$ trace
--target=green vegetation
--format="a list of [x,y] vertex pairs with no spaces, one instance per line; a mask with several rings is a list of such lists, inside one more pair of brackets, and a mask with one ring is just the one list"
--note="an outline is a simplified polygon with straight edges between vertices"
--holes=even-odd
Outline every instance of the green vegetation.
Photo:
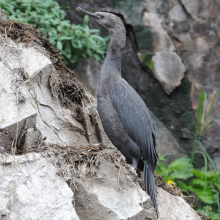
[[[220,220],[220,198],[219,194],[220,190],[220,174],[217,170],[211,158],[205,149],[202,143],[202,136],[205,131],[219,116],[208,122],[208,118],[212,109],[218,92],[220,88],[220,82],[213,98],[206,114],[207,104],[207,93],[200,94],[199,104],[198,106],[196,126],[195,145],[192,152],[191,159],[185,156],[176,160],[172,162],[166,167],[162,161],[166,160],[164,155],[159,157],[159,160],[156,172],[162,176],[166,182],[174,181],[178,187],[183,190],[183,193],[187,191],[195,194],[201,201],[200,207],[196,207],[198,211],[216,220]],[[205,166],[199,169],[196,169],[193,164],[195,154],[202,154],[204,158],[204,162]],[[209,163],[211,166],[211,170],[208,170]]]
[[219,204],[220,200],[219,196],[220,186],[220,174],[213,171],[207,171],[207,166],[200,169],[195,169],[191,163],[189,158],[185,156],[176,160],[172,162],[166,167],[162,161],[165,161],[165,157],[160,155],[158,164],[157,166],[156,173],[160,174],[166,182],[171,181],[175,182],[177,186],[185,192],[185,191],[193,193],[200,199],[203,205],[202,207],[196,207],[198,211],[208,216],[214,218],[212,219],[220,220],[220,214],[219,212],[220,208]]
[[7,19],[13,19],[23,23],[32,24],[43,33],[44,37],[48,38],[52,44],[60,50],[65,62],[76,62],[78,58],[82,57],[83,58],[90,57],[95,59],[98,61],[102,61],[104,57],[103,56],[107,47],[107,42],[109,38],[103,38],[99,36],[99,30],[95,29],[89,29],[88,24],[89,19],[86,15],[82,25],[72,25],[69,20],[65,20],[66,13],[62,10],[60,8],[59,4],[53,0],[21,0],[0,0],[0,8],[4,9],[7,15]]
[[141,54],[140,57],[141,61],[153,71],[154,70],[153,61],[152,59],[153,55],[149,54]]
[[195,145],[192,153],[191,162],[195,161],[194,160],[194,156],[198,147],[200,147],[202,151],[205,155],[209,161],[213,169],[217,172],[216,169],[212,160],[206,151],[201,141],[200,141],[203,134],[206,130],[216,119],[220,118],[220,116],[216,117],[210,121],[208,122],[207,122],[211,111],[213,107],[217,94],[220,88],[220,83],[219,83],[213,99],[207,113],[206,114],[207,104],[207,94],[204,92],[202,95],[200,91],[200,96],[197,114],[196,131],[195,141]]

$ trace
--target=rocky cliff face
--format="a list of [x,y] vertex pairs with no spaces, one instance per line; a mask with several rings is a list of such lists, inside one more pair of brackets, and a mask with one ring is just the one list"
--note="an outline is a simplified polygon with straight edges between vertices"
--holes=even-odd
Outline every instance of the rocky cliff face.
[[[219,42],[220,38],[219,15],[220,3],[217,1],[208,1],[198,0],[194,1],[182,0],[157,0],[159,1],[150,0],[126,1],[122,0],[116,1],[112,0],[104,1],[67,1],[57,1],[63,6],[63,10],[68,5],[70,9],[66,10],[68,19],[75,23],[81,23],[83,16],[74,10],[78,6],[88,10],[112,12],[120,16],[124,21],[127,31],[127,42],[122,61],[122,75],[136,90],[144,100],[150,109],[172,134],[181,147],[188,153],[191,153],[194,144],[196,120],[196,112],[198,108],[199,96],[199,91],[207,93],[206,113],[210,106],[219,82],[220,82],[219,67]],[[207,129],[203,136],[203,144],[208,152],[214,160],[217,168],[220,169],[220,156],[219,137],[218,132],[220,124],[219,118]],[[220,99],[219,93],[208,120],[210,120],[220,115],[219,107]],[[107,35],[106,31],[91,19],[90,25],[95,28],[99,28],[102,35]],[[76,73],[85,80],[90,81],[90,77],[84,77],[82,72],[79,68]],[[170,153],[170,149],[167,149],[167,153]]]
[[[148,219],[156,219],[156,215],[149,197],[141,187],[141,182],[133,168],[126,164],[122,155],[113,146],[104,132],[96,108],[96,99],[74,78],[74,73],[67,69],[60,59],[57,50],[37,31],[31,26],[17,23],[13,21],[0,21],[1,36],[0,51],[0,104],[0,216],[0,220],[37,219],[75,220],[98,219],[131,219],[135,220]],[[168,192],[159,187],[157,189],[160,219],[185,219],[199,220],[200,218],[197,214],[184,200],[180,194],[164,183],[159,179],[157,185],[163,186]],[[166,133],[166,137],[169,138],[169,132],[161,128],[161,134]]]

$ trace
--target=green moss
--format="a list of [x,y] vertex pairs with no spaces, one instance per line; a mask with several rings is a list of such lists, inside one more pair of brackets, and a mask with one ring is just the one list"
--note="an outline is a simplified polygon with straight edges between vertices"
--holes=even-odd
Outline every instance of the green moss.
[[133,26],[134,33],[136,42],[137,44],[139,52],[140,51],[146,50],[151,51],[153,47],[153,36],[151,27],[148,27],[140,25],[137,25]]
[[[184,80],[179,87],[177,87],[173,93],[172,93],[170,97],[173,101],[173,103],[177,106],[181,113],[182,113],[193,110],[192,109],[191,106],[190,96],[189,96],[191,88],[191,83],[189,81],[185,80]],[[196,122],[196,117],[195,120]]]
[[139,11],[139,7],[141,7],[141,0],[111,0],[111,7],[115,9],[116,9],[121,12],[125,12],[126,14],[126,23],[129,23],[133,25],[138,24],[140,24],[142,15]]
[[145,64],[147,66],[153,71],[154,68],[153,65],[152,57],[154,57],[150,54],[142,54],[141,53],[140,58],[143,64]]
[[183,127],[185,127],[191,131],[195,131],[196,122],[195,119],[195,113],[192,111],[186,111],[188,112],[184,112],[181,116],[179,120]]

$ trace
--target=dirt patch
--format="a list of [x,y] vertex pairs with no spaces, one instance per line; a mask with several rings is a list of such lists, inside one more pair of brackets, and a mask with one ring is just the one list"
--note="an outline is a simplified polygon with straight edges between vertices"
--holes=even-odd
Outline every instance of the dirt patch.
[[76,119],[81,120],[80,111],[82,104],[82,99],[84,96],[86,90],[78,80],[74,77],[74,72],[67,68],[65,64],[59,54],[59,50],[58,50],[51,44],[49,40],[43,37],[42,33],[38,29],[37,31],[33,25],[19,23],[13,20],[8,20],[4,21],[0,21],[0,31],[6,39],[9,37],[17,43],[23,42],[27,44],[33,42],[34,42],[46,49],[47,54],[52,63],[55,68],[57,73],[52,74],[50,80],[50,84],[53,96],[58,99],[62,105],[67,107],[77,113],[75,117]]

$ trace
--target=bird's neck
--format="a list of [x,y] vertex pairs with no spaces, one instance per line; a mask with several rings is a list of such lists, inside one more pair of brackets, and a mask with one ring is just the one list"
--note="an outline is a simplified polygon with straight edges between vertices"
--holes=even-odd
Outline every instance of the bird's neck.
[[111,38],[109,46],[107,50],[107,54],[101,70],[101,76],[100,80],[102,81],[103,80],[107,77],[113,75],[121,75],[121,59],[126,40],[126,34],[124,26],[120,25],[120,26],[114,29],[109,31],[110,33]]

